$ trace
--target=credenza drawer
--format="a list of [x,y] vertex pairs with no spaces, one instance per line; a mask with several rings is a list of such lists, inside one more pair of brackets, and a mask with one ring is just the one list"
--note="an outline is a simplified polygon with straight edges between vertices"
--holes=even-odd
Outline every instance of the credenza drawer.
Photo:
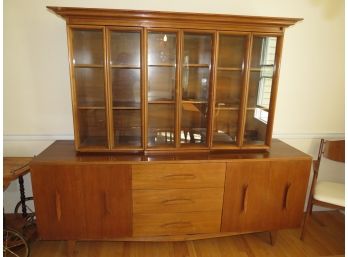
[[225,163],[207,163],[203,164],[162,164],[140,165],[132,165],[132,189],[159,189],[182,188],[213,188],[224,187],[225,171]]
[[205,189],[179,189],[157,190],[133,190],[133,213],[152,213],[175,212],[209,211],[221,211],[222,209],[223,196],[224,188],[207,188]]
[[171,235],[200,234],[198,233],[216,233],[220,232],[221,212],[193,212],[189,213],[164,213],[142,214],[133,214],[133,236],[148,236]]

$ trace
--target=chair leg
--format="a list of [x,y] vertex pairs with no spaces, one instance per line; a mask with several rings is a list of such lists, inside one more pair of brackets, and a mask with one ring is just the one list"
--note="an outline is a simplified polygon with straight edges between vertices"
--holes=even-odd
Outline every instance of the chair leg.
[[313,204],[311,196],[308,201],[307,207],[303,222],[302,227],[300,238],[303,241],[304,240],[305,228],[306,223],[309,217],[312,213]]
[[309,211],[309,215],[312,215],[313,206],[313,202],[311,199],[311,202],[310,200],[308,204],[310,205],[309,208],[310,206]]

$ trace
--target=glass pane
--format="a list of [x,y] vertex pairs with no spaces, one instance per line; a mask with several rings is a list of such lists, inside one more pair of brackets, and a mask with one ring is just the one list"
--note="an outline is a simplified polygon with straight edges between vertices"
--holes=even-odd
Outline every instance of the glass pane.
[[221,35],[220,33],[219,42],[218,65],[219,67],[242,68],[243,68],[244,62],[244,56],[247,39],[247,37],[245,36],[225,35]]
[[110,46],[111,54],[111,65],[129,65],[136,66],[140,67],[140,32],[133,32],[111,31],[111,42]]
[[148,107],[148,145],[151,146],[163,145],[170,146],[174,146],[174,139],[175,117],[175,104],[149,104]]
[[172,65],[176,64],[176,33],[156,32],[148,32],[148,63],[149,65],[172,64]]
[[92,146],[103,146],[107,147],[107,137],[106,120],[106,116],[105,109],[90,109],[86,110],[79,110],[78,114],[79,124],[79,129],[80,143],[81,147]]
[[275,58],[277,39],[276,37],[253,37],[252,55],[251,60],[251,67],[253,68],[265,66],[273,66],[275,62]]
[[115,142],[115,146],[141,146],[141,110],[113,110],[114,129],[115,133],[114,136]]
[[183,67],[182,80],[182,100],[193,100],[208,101],[209,92],[210,76],[210,68]]
[[140,108],[141,91],[140,90],[140,69],[132,69],[112,68],[111,73],[112,87],[113,107],[136,107]]
[[75,78],[76,94],[78,107],[105,107],[105,97],[104,76],[104,68],[81,68],[75,67]]
[[184,46],[183,59],[185,64],[205,64],[210,65],[211,63],[212,41],[212,35],[207,35],[195,34],[185,33],[184,36]]
[[248,102],[248,106],[245,129],[244,136],[244,144],[256,144],[261,145],[265,144],[266,133],[267,127],[273,79],[275,68],[275,60],[277,37],[266,37],[258,36],[253,38],[252,54],[251,59],[251,69],[249,83]]
[[103,30],[93,30],[77,29],[73,29],[73,59],[73,64],[93,64],[104,65],[104,57],[103,36]]
[[206,142],[207,115],[208,109],[208,104],[192,103],[182,103],[182,111],[181,134],[180,136],[182,144],[192,143],[197,144],[205,144]]
[[165,100],[175,100],[175,82],[176,76],[174,67],[148,67],[148,101]]
[[265,68],[267,69],[262,69],[259,71],[254,71],[250,72],[249,90],[248,101],[248,107],[251,108],[260,107],[264,108],[268,110],[270,102],[272,85],[273,79],[273,69],[272,67],[270,72],[270,68]]
[[213,141],[214,144],[227,144],[232,145],[236,144],[237,138],[238,126],[238,122],[239,110],[235,110],[225,109],[227,110],[220,109],[216,109],[215,114],[214,124]]
[[216,107],[238,107],[239,109],[240,104],[241,92],[243,80],[243,73],[240,71],[221,71],[221,70],[217,72],[216,98]]
[[255,108],[257,109],[247,110],[246,124],[244,136],[244,144],[259,144],[264,145],[265,143],[267,124],[268,116],[268,112],[264,111],[259,108]]

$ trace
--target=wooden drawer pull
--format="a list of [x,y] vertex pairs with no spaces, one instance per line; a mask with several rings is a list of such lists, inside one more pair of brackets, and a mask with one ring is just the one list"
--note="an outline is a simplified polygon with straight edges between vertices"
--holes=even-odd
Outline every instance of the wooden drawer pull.
[[159,226],[166,228],[170,227],[183,228],[188,227],[192,227],[192,223],[187,221],[181,221],[183,222],[178,222],[166,223]]
[[191,199],[188,199],[182,198],[180,199],[173,199],[165,200],[161,202],[164,205],[170,205],[190,203],[192,204],[195,202]]
[[61,198],[59,193],[57,192],[59,191],[56,191],[55,196],[56,212],[57,220],[60,221],[61,219],[61,214],[62,216],[61,209]]
[[244,185],[243,187],[242,194],[242,201],[241,212],[246,213],[247,209],[248,193],[248,185]]
[[284,191],[283,200],[283,210],[286,210],[288,206],[288,196],[291,185],[290,183],[287,183]]
[[163,179],[194,179],[197,177],[193,174],[171,174],[173,175],[168,175],[163,177]]
[[104,191],[103,193],[103,197],[104,207],[105,215],[107,215],[111,213],[109,204],[108,199],[107,193]]

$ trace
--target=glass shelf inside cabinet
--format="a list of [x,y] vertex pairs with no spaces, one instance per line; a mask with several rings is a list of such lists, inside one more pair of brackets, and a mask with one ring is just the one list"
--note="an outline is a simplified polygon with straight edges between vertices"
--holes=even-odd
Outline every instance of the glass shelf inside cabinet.
[[244,137],[244,144],[260,145],[264,145],[266,137],[268,118],[273,80],[275,69],[275,62],[277,38],[275,37],[261,36],[254,36],[253,40],[249,84],[249,89],[247,105],[247,112]]
[[114,141],[114,147],[141,147],[142,138],[141,135],[141,124],[141,68],[141,31],[126,31],[110,30],[110,72],[112,88],[112,98]]

